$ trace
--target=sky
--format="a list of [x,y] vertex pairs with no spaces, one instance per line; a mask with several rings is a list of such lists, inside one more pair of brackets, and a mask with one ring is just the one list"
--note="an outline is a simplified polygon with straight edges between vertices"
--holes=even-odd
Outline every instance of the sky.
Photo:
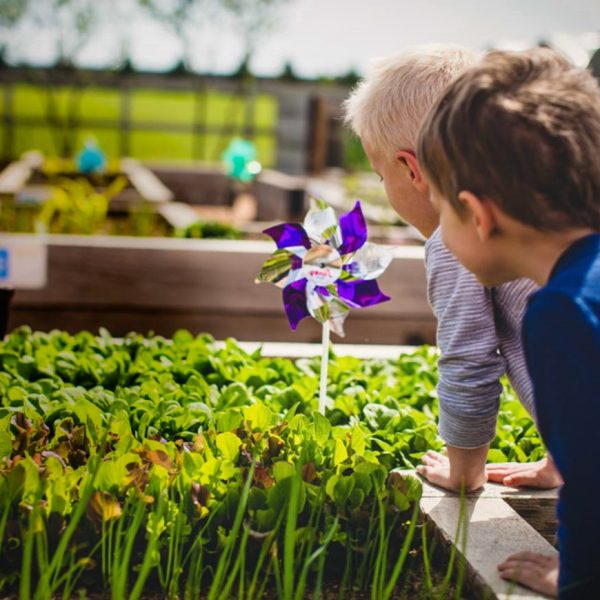
[[[586,64],[592,48],[600,46],[600,0],[290,0],[280,12],[276,27],[263,37],[250,65],[257,75],[278,75],[289,61],[299,75],[308,77],[338,75],[354,70],[365,74],[372,58],[390,55],[416,44],[446,42],[458,43],[482,50],[489,47],[518,48],[534,44],[543,39],[549,40],[564,51],[578,64]],[[127,38],[131,57],[135,67],[141,70],[166,70],[180,59],[181,43],[167,29],[138,14],[127,14],[121,18],[118,26],[101,27],[79,56],[79,62],[84,66],[99,67],[114,64],[122,54],[122,39]],[[208,22],[192,35],[192,67],[200,72],[225,73],[234,70],[239,63],[243,49],[238,34]],[[53,62],[54,39],[44,31],[36,35],[36,44],[17,43],[9,56],[12,61],[42,64]]]

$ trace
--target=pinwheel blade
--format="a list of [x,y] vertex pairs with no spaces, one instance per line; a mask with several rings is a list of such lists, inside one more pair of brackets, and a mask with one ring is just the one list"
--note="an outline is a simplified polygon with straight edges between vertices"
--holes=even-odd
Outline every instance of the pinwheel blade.
[[344,265],[344,270],[357,279],[370,280],[377,278],[387,269],[393,258],[392,249],[368,242],[361,247],[346,265]]
[[341,337],[345,336],[344,328],[343,327],[345,320],[349,313],[349,308],[337,298],[333,297],[328,304],[329,308],[329,316],[328,321],[332,331]]
[[263,282],[272,283],[282,288],[303,277],[302,270],[302,260],[285,249],[280,249],[273,253],[264,263],[255,281],[257,283]]
[[311,245],[309,238],[302,225],[295,223],[285,223],[265,229],[263,232],[273,238],[279,249],[283,248],[287,249],[295,254],[302,255],[295,251],[296,248],[309,249]]
[[337,297],[337,291],[334,286],[315,286],[309,282],[306,288],[306,293],[307,307],[311,316],[321,323],[328,322],[333,332],[342,337],[344,336],[343,324],[349,312],[349,308],[341,301]]
[[333,247],[338,248],[342,241],[339,227],[336,215],[333,209],[329,207],[322,209],[317,207],[310,210],[307,214],[304,221],[304,228],[309,238],[314,245],[321,245],[327,243]]
[[362,211],[360,202],[358,200],[353,209],[346,214],[341,216],[339,220],[342,240],[339,250],[340,254],[346,254],[357,251],[365,244],[367,237],[367,225]]
[[382,293],[378,286],[377,282],[372,279],[367,281],[338,281],[337,285],[337,289],[340,299],[351,307],[360,308],[373,305],[390,300],[390,297]]
[[287,286],[283,290],[283,298],[284,308],[292,330],[295,330],[299,322],[310,314],[307,307],[307,302],[306,289],[307,283],[305,279],[301,279]]

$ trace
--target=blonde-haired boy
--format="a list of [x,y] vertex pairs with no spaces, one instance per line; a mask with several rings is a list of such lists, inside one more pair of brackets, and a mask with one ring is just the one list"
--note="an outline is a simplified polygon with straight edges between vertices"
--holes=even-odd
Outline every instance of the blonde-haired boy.
[[527,279],[492,288],[483,287],[452,255],[443,244],[438,228],[439,217],[429,198],[429,186],[423,175],[416,153],[419,131],[429,110],[452,82],[476,63],[477,57],[471,50],[455,45],[418,46],[397,56],[378,61],[366,79],[362,81],[345,102],[346,121],[360,138],[373,169],[380,175],[389,201],[398,214],[428,238],[425,248],[429,299],[438,321],[437,339],[440,349],[438,394],[440,402],[439,432],[447,445],[447,455],[429,451],[418,471],[433,483],[454,491],[477,489],[488,479],[511,485],[524,485],[547,488],[560,486],[561,480],[550,458],[531,464],[486,465],[489,444],[494,438],[501,386],[500,377],[507,374],[524,406],[535,417],[532,388],[527,372],[520,336],[521,322],[527,298],[538,287]]

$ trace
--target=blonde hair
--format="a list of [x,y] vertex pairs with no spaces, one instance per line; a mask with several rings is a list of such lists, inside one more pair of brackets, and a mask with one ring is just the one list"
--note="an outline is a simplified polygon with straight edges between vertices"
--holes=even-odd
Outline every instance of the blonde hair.
[[375,151],[387,153],[400,149],[416,150],[420,128],[429,110],[443,93],[450,83],[476,62],[476,54],[471,50],[455,45],[443,44],[417,46],[401,54],[375,61],[369,75],[359,83],[344,103],[344,120],[360,138],[362,142],[370,145]]

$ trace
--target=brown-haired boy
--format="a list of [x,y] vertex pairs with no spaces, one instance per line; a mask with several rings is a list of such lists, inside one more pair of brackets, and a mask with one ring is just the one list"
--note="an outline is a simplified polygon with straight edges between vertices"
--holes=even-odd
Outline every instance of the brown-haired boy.
[[558,505],[560,568],[552,558],[526,553],[511,557],[499,567],[502,575],[548,594],[557,594],[564,599],[597,597],[600,586],[600,524],[596,499],[600,490],[600,458],[596,438],[600,414],[600,233],[600,154],[600,89],[590,73],[572,68],[565,60],[549,50],[537,49],[521,53],[493,52],[451,85],[427,118],[420,135],[418,155],[432,190],[432,201],[438,209],[445,246],[485,285],[492,286],[526,276],[542,286],[529,300],[523,324],[525,355],[534,390],[539,429],[564,481]]

